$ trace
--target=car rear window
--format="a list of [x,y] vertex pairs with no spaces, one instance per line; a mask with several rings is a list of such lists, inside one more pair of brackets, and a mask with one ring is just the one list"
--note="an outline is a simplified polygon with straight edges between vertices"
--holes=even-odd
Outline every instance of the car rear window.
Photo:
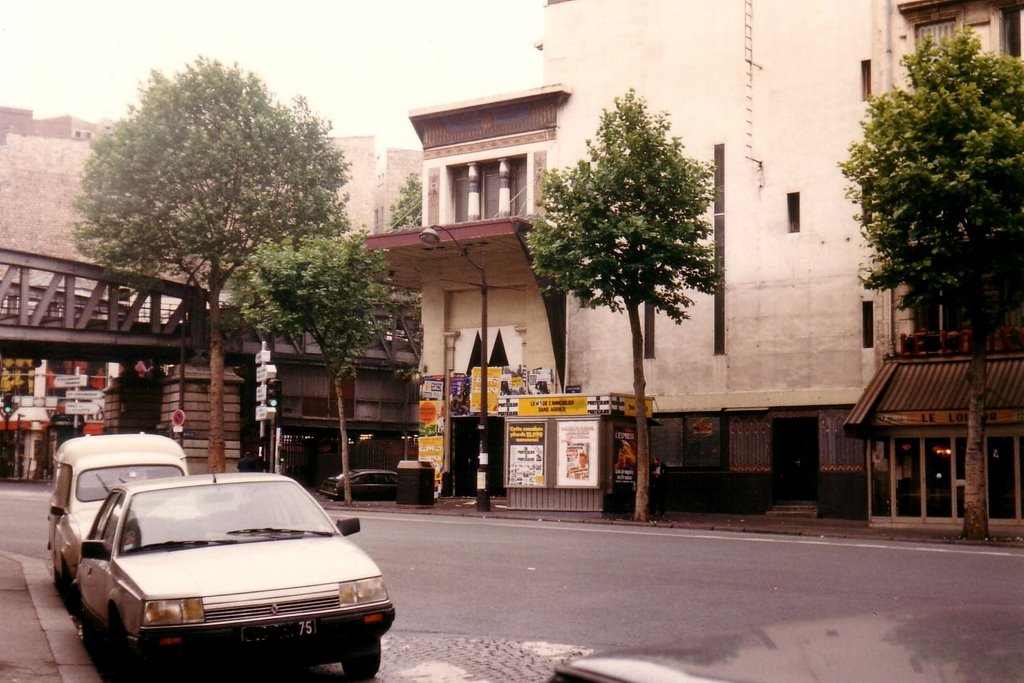
[[75,494],[78,501],[83,502],[91,502],[101,500],[106,496],[112,486],[118,483],[176,476],[181,476],[185,473],[181,468],[171,465],[162,465],[138,465],[97,468],[84,471],[79,475]]

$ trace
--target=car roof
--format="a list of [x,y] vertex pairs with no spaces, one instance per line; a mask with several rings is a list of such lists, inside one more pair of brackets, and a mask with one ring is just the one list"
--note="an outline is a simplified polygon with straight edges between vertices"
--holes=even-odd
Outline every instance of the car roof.
[[108,465],[131,464],[169,464],[184,465],[186,456],[180,445],[172,439],[160,435],[139,433],[141,434],[119,434],[86,436],[70,439],[61,445],[55,457],[55,462],[69,465],[76,469]]
[[282,481],[291,483],[299,486],[294,479],[280,474],[257,472],[231,472],[233,473],[201,474],[196,474],[180,477],[172,477],[134,481],[116,484],[111,490],[120,489],[134,493],[145,490],[160,490],[219,484],[229,484],[273,481]]

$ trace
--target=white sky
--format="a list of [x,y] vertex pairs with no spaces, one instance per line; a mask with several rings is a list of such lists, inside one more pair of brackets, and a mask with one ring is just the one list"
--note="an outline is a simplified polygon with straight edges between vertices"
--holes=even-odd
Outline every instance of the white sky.
[[420,144],[408,119],[408,111],[542,86],[542,56],[533,45],[543,39],[543,0],[94,0],[90,2],[63,0],[2,1],[0,8],[0,105],[34,110],[36,119],[68,115],[94,122],[123,117],[153,69],[172,76],[201,55],[256,73],[280,101],[289,102],[296,94],[306,98],[313,112],[332,123],[335,136],[376,135],[378,147],[420,148]]

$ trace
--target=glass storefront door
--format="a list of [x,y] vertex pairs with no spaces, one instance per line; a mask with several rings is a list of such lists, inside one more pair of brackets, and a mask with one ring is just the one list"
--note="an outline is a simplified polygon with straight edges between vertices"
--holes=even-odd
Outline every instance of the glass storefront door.
[[991,437],[987,437],[987,471],[989,515],[990,519],[1011,519],[1015,517],[1014,492],[1015,485],[1014,466],[1014,438],[1009,436]]
[[955,480],[953,476],[951,440],[947,437],[925,439],[925,477],[926,517],[952,517],[952,497]]
[[921,478],[920,455],[920,439],[914,438],[897,438],[895,442],[896,504],[896,515],[902,517],[921,517]]

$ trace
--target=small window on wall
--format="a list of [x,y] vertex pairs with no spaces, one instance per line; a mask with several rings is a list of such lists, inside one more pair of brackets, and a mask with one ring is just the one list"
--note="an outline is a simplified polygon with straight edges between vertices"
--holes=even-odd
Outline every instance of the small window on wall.
[[873,328],[874,320],[873,301],[862,301],[862,348],[873,348],[874,344],[874,330]]
[[1022,57],[1021,40],[1021,34],[1022,8],[1018,7],[1012,9],[1004,10],[1002,20],[1002,43],[1001,47],[1003,53],[1011,56],[1018,57]]
[[795,233],[800,232],[800,192],[787,193],[788,224],[790,233]]
[[867,101],[872,94],[871,83],[871,60],[863,60],[861,63],[861,77],[862,101]]

